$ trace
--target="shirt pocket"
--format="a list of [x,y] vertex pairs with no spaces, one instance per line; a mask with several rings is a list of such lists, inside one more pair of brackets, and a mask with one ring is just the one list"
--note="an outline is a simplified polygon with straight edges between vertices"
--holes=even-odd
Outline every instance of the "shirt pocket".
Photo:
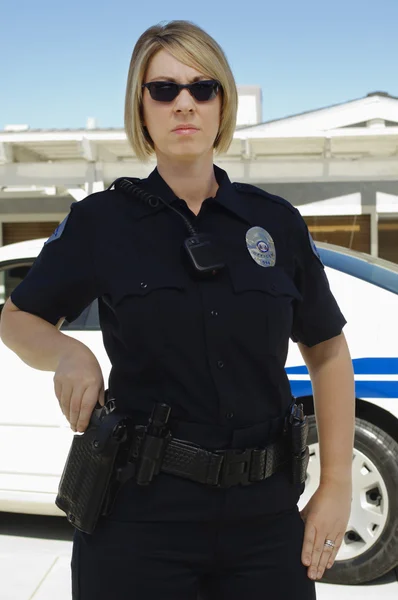
[[291,333],[295,303],[303,299],[293,280],[283,268],[278,266],[270,267],[262,267],[254,263],[239,263],[230,268],[231,277],[235,300],[237,314],[236,319],[251,338],[248,342],[258,343],[261,335],[261,346],[269,353],[277,353],[282,349],[286,349]]
[[186,286],[183,276],[177,273],[172,273],[165,270],[140,276],[134,276],[122,282],[115,283],[111,295],[111,302],[117,321],[117,333],[127,347],[132,350],[158,356],[164,349],[173,326],[178,320],[178,311],[185,296]]

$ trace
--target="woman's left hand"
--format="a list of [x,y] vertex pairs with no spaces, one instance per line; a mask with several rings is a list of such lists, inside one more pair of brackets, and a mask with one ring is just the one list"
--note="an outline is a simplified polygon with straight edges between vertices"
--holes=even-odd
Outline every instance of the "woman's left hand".
[[[341,483],[332,481],[319,484],[318,488],[300,514],[305,524],[305,532],[301,559],[304,565],[308,567],[308,576],[312,579],[321,579],[326,568],[330,568],[333,564],[344,537],[349,519],[351,507],[352,485],[346,482]],[[324,544],[327,538],[335,543],[334,549]]]

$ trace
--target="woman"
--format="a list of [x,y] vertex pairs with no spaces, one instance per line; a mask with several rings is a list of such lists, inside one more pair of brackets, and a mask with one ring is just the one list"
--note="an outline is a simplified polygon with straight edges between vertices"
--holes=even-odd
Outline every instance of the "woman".
[[[139,160],[156,154],[157,167],[146,180],[135,182],[138,188],[162,201],[146,204],[116,186],[72,205],[70,214],[50,238],[27,277],[13,293],[2,313],[1,339],[33,368],[54,371],[55,394],[73,431],[84,432],[96,402],[104,403],[104,382],[98,361],[86,346],[58,331],[65,317],[70,322],[97,297],[105,347],[112,364],[108,390],[120,408],[145,423],[155,400],[170,404],[172,435],[212,451],[230,449],[228,460],[240,473],[222,475],[234,486],[209,485],[162,472],[147,486],[139,486],[132,477],[119,491],[112,514],[101,518],[93,535],[75,531],[72,562],[73,600],[172,599],[278,600],[315,598],[315,583],[334,562],[348,522],[351,497],[351,464],[354,424],[354,398],[352,365],[342,329],[345,321],[329,289],[323,267],[301,216],[288,202],[252,186],[231,183],[226,173],[213,164],[213,152],[227,152],[235,128],[237,97],[234,79],[222,50],[210,36],[190,22],[178,21],[148,29],[135,45],[128,78],[125,117],[126,133]],[[238,484],[246,467],[237,453],[248,448],[265,447],[280,439],[284,418],[291,401],[290,388],[284,369],[289,337],[298,343],[311,375],[321,450],[321,484],[300,515],[296,506],[303,486],[292,483],[287,469],[278,470],[250,485]],[[190,258],[189,239],[198,235],[203,270]]]

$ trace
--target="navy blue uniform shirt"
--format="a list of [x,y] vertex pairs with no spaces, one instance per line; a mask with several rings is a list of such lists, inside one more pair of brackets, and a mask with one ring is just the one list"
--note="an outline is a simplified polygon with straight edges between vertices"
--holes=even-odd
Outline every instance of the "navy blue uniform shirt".
[[[112,365],[109,383],[110,395],[121,410],[129,411],[145,422],[155,400],[170,404],[174,435],[213,448],[264,445],[277,433],[282,417],[291,401],[290,385],[285,370],[289,339],[312,346],[338,335],[346,322],[330,290],[324,268],[311,243],[307,227],[299,212],[287,201],[250,185],[231,183],[226,173],[215,165],[215,173],[219,186],[216,197],[205,199],[197,216],[173,192],[155,169],[139,186],[182,212],[199,231],[211,234],[221,252],[226,267],[217,275],[201,281],[192,277],[182,259],[181,246],[188,234],[182,219],[161,202],[155,209],[134,197],[113,189],[94,194],[73,205],[67,220],[45,245],[26,278],[12,293],[11,298],[17,307],[55,324],[63,317],[72,322],[94,299],[98,298],[100,322],[105,347]],[[121,518],[143,520],[182,520],[215,518],[218,513],[235,518],[260,515],[292,506],[297,502],[301,490],[289,483],[287,474],[278,473],[262,483],[220,490],[161,473],[145,490],[130,480],[121,492],[116,507]],[[249,251],[246,239],[255,226],[266,232],[255,259]]]

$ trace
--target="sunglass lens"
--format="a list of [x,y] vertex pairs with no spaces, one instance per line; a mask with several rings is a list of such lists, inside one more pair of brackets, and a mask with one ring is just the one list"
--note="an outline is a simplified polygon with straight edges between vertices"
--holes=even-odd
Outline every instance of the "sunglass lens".
[[171,82],[154,82],[150,84],[149,90],[151,97],[155,100],[165,102],[169,102],[173,100],[177,96],[178,92],[178,87],[175,83]]
[[192,85],[191,89],[192,93],[196,100],[201,101],[208,101],[212,99],[217,95],[218,89],[218,82],[214,81],[204,81],[202,82],[197,82]]

